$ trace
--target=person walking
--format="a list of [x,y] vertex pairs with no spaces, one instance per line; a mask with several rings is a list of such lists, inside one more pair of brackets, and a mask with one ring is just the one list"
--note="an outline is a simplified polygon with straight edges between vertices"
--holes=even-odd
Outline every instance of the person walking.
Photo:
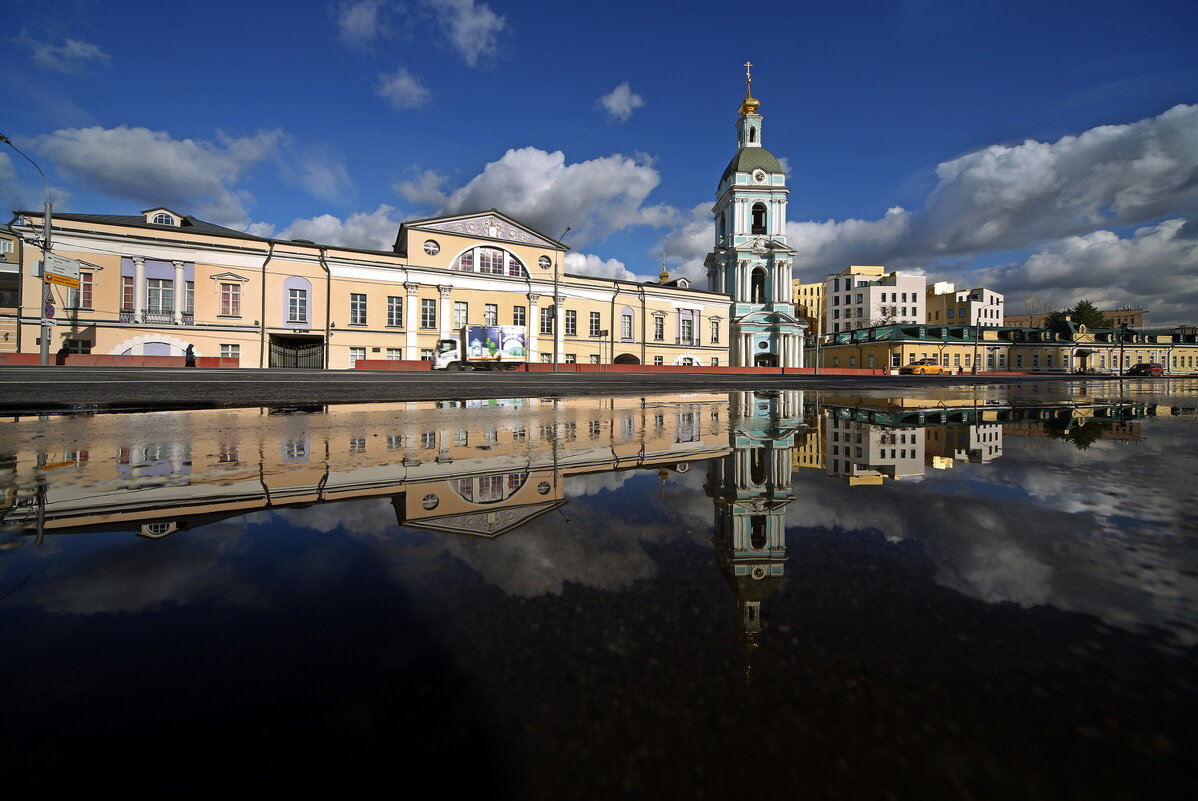
[[193,345],[189,343],[186,348],[184,354],[186,367],[196,367],[196,359]]

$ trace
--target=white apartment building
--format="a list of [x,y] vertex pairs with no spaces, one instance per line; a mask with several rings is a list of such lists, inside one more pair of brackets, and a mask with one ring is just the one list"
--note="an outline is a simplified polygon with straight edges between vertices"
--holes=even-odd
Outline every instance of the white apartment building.
[[885,267],[855,265],[840,273],[829,275],[824,281],[825,332],[832,333],[883,325],[908,323],[921,324],[925,321],[925,296],[926,282],[924,276],[896,272],[886,273]]
[[890,428],[856,421],[839,419],[833,414],[829,419],[826,431],[824,465],[826,474],[839,476],[853,485],[882,483],[885,478],[898,479],[924,475],[925,430],[920,428]]
[[953,282],[938,282],[926,288],[926,323],[933,324],[966,325],[988,327],[999,327],[1004,325],[1005,315],[1005,299],[1002,294],[983,288],[976,288],[956,291]]

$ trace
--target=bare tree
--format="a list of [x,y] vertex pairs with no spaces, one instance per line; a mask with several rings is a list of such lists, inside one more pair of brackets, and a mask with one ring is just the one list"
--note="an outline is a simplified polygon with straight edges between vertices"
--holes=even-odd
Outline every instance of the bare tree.
[[872,327],[891,325],[897,323],[897,307],[892,305],[884,305],[879,307],[878,314],[871,318],[870,325]]
[[1029,327],[1043,327],[1045,316],[1054,310],[1051,304],[1039,295],[1035,293],[1031,293],[1024,297],[1022,304],[1022,313],[1029,318]]

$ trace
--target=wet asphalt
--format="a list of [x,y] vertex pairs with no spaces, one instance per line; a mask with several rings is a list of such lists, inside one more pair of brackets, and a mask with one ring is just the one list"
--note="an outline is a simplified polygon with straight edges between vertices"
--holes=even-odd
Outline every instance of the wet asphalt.
[[[471,372],[461,373],[427,372],[152,368],[0,367],[0,414],[76,411],[120,411],[265,406],[302,406],[331,404],[524,397],[575,397],[680,392],[767,390],[823,390],[863,392],[907,391],[923,387],[1049,383],[1076,380],[1076,376],[983,375],[979,376],[805,375],[749,375],[712,372],[682,374]],[[1087,381],[1115,380],[1105,377],[1087,377]]]

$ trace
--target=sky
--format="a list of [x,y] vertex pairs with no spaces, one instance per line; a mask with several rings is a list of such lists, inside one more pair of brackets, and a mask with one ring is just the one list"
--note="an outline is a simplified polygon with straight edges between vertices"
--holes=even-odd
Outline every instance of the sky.
[[[45,170],[57,212],[132,214],[158,205],[255,234],[389,250],[402,220],[495,208],[554,238],[571,246],[566,271],[622,278],[654,279],[662,266],[707,286],[703,259],[714,243],[711,207],[718,178],[736,150],[735,125],[748,60],[763,119],[762,141],[789,172],[788,231],[798,279],[813,281],[853,264],[874,264],[1006,293],[1008,314],[1090,300],[1101,308],[1143,307],[1149,324],[1198,323],[1198,5],[1192,1],[853,0],[743,3],[610,1],[600,5],[466,0],[363,0],[141,3],[124,0],[1,0],[7,37],[0,130]],[[7,148],[0,150],[0,199],[11,208],[40,208],[46,192],[30,163]]]

